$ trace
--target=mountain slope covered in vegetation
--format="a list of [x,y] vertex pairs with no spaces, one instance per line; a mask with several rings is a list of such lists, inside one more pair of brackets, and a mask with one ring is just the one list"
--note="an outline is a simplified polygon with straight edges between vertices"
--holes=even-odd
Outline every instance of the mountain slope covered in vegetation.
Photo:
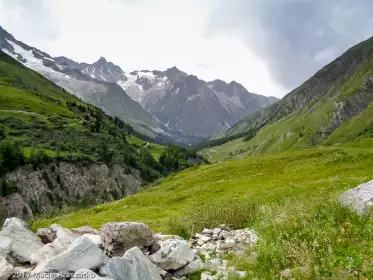
[[[265,109],[247,117],[234,126],[223,136],[230,140],[235,138],[246,137],[247,144],[239,144],[246,150],[251,154],[258,154],[282,151],[320,144],[332,144],[353,141],[357,139],[372,136],[373,119],[371,114],[373,97],[373,37],[351,48],[341,56],[318,72],[306,82],[288,94],[281,100]],[[225,141],[221,138],[218,144]],[[234,154],[235,150],[229,150]]]
[[[66,204],[78,204],[84,201],[83,206],[120,198],[127,194],[128,178],[132,185],[141,185],[201,161],[196,154],[178,146],[165,147],[147,142],[148,138],[135,132],[132,127],[116,117],[110,117],[98,108],[83,102],[35,72],[25,67],[11,57],[0,51],[0,210],[4,208],[10,210],[5,216],[19,211],[12,211],[13,205],[26,203],[20,215],[28,217],[33,214],[38,214],[47,211],[45,205],[53,205],[53,201],[63,201],[66,197]],[[99,183],[88,178],[99,173],[103,176],[119,175],[113,177],[116,193],[108,189],[105,195],[90,198],[89,202],[85,201],[89,188],[99,188]],[[68,182],[73,182],[73,175],[78,172],[87,177],[87,191],[79,193],[72,199],[68,190],[71,186]],[[58,166],[61,162],[69,163],[68,167]],[[12,197],[12,194],[22,193],[21,197]],[[59,203],[57,207],[61,208],[67,205]],[[21,198],[29,200],[20,202]],[[108,171],[108,175],[102,175]],[[95,167],[98,171],[94,172]]]

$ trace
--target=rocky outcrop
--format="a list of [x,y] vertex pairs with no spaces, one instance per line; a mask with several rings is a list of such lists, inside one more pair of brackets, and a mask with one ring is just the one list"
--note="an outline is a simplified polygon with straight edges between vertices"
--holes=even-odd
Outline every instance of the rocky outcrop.
[[[100,232],[87,226],[74,230],[70,230],[56,224],[38,231],[50,234],[55,233],[53,242],[42,245],[37,236],[30,231],[25,223],[16,218],[6,220],[3,229],[0,233],[0,280],[17,279],[65,279],[128,280],[186,280],[189,275],[199,271],[205,271],[200,279],[228,279],[227,277],[232,275],[241,278],[246,277],[246,273],[229,266],[228,261],[223,260],[223,253],[218,251],[212,251],[201,259],[202,252],[197,244],[200,239],[206,244],[213,242],[216,235],[218,241],[223,241],[254,245],[258,238],[254,232],[246,229],[233,231],[226,228],[206,229],[188,242],[179,236],[154,234],[146,224],[123,222],[105,224]],[[8,238],[9,229],[12,229],[12,234],[22,241]],[[223,252],[236,253],[232,249]],[[24,267],[16,266],[20,261]],[[23,261],[19,258],[23,251]],[[29,243],[25,243],[25,236]],[[101,242],[105,245],[100,247]]]
[[353,95],[348,97],[344,100],[335,104],[336,110],[333,115],[333,117],[327,131],[329,135],[344,122],[349,120],[353,118],[365,110],[373,101],[373,93],[372,95],[373,87],[373,76],[369,76],[371,77],[366,78],[362,87]]
[[18,187],[18,192],[6,197],[0,197],[0,222],[7,217],[17,217],[25,219],[33,218],[33,215],[45,213],[56,210],[68,205],[94,205],[118,199],[141,190],[143,183],[137,170],[127,168],[117,165],[112,167],[102,164],[89,164],[86,166],[70,163],[61,162],[57,164],[49,164],[35,170],[31,165],[21,167],[6,176],[6,180]]
[[339,198],[340,203],[354,210],[358,213],[362,215],[367,213],[368,209],[372,207],[373,205],[373,181],[369,181],[356,187],[357,188],[350,189],[343,193]]

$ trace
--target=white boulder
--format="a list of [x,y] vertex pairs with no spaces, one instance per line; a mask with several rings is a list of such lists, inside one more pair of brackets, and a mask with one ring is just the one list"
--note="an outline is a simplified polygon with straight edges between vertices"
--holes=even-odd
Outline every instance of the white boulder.
[[43,245],[35,234],[32,233],[28,225],[21,220],[17,218],[8,218],[4,224],[3,229],[0,233],[0,239],[7,238],[11,240],[11,251],[10,253],[13,258],[21,263],[30,262],[30,258],[32,254],[38,251]]
[[90,234],[84,234],[81,236],[89,238],[92,242],[98,246],[98,247],[103,248],[103,245],[100,235]]
[[362,215],[366,213],[366,209],[371,206],[373,206],[373,181],[369,181],[356,187],[357,188],[350,189],[343,193],[339,198],[339,200],[341,204],[349,207],[354,210],[359,214]]
[[181,268],[174,273],[174,276],[179,277],[186,276],[198,271],[200,271],[204,269],[204,264],[200,258],[197,258],[197,259],[191,262],[182,268]]
[[162,279],[156,268],[154,266],[146,257],[137,246],[125,252],[124,257],[115,257],[109,260],[107,264],[100,269],[100,274],[106,276],[115,280],[162,280]]
[[32,273],[35,278],[46,273],[51,272],[66,273],[75,272],[81,269],[98,269],[106,263],[107,258],[99,247],[93,243],[89,238],[83,237],[79,237],[74,240],[70,247],[67,250],[40,264],[34,269]]
[[59,242],[65,249],[69,248],[69,247],[76,238],[80,236],[78,235],[73,233],[69,230],[57,224],[53,224],[50,228],[51,228],[51,230],[56,236],[59,241]]
[[30,262],[33,266],[34,264],[38,265],[43,262],[50,259],[59,254],[63,252],[65,249],[60,243],[58,239],[57,239],[50,243],[46,244],[35,253],[31,255],[31,260]]
[[1,257],[0,258],[0,280],[8,280],[9,277],[13,274],[14,270],[14,269],[13,265],[9,264],[5,258]]
[[12,240],[10,238],[6,237],[0,237],[0,257],[6,257],[10,254],[11,250]]
[[178,240],[170,239],[160,243],[161,248],[155,253],[149,256],[149,259],[154,263],[160,267],[165,270],[176,270],[181,268],[185,266],[192,261],[195,257],[194,251],[189,248],[188,243],[184,240]]

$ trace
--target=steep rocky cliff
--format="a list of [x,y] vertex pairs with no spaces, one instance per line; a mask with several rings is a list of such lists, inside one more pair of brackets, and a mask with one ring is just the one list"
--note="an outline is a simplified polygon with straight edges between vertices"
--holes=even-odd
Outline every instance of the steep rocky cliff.
[[35,215],[47,213],[53,211],[56,213],[61,209],[68,206],[79,207],[85,207],[121,198],[121,197],[138,192],[142,188],[143,183],[137,170],[116,165],[110,167],[104,164],[90,164],[86,166],[79,164],[75,164],[62,162],[57,164],[53,163],[36,169],[31,165],[20,167],[6,176],[6,183],[17,187],[17,192],[5,197],[0,197],[0,222],[8,217],[19,217],[25,219],[33,218]]

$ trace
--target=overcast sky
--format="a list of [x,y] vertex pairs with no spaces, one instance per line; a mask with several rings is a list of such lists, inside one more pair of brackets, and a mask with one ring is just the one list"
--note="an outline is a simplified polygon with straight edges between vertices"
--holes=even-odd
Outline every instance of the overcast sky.
[[195,0],[0,0],[0,24],[18,39],[30,45],[37,47],[53,56],[63,55],[80,62],[95,62],[101,55],[122,67],[127,72],[143,69],[154,70],[163,70],[175,66],[188,73],[194,74],[206,80],[220,79],[240,82],[250,91],[266,95],[282,96],[308,78],[320,68],[341,54],[349,47],[373,35],[373,1],[369,0]]

